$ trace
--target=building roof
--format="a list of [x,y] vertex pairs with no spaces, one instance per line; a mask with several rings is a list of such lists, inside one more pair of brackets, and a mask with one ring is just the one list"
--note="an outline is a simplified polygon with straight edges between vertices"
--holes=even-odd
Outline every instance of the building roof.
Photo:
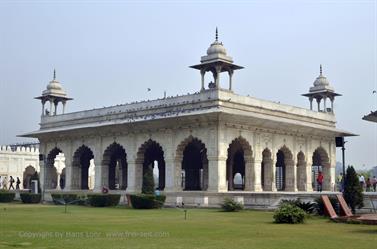
[[372,110],[371,113],[364,116],[362,119],[368,121],[377,123],[377,110],[373,112]]

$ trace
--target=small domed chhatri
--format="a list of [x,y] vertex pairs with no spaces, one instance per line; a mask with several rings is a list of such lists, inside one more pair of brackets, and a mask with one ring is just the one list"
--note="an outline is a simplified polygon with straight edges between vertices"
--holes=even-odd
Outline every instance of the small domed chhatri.
[[232,91],[232,77],[235,70],[241,69],[244,67],[233,64],[233,60],[232,57],[228,56],[225,48],[222,43],[218,41],[218,29],[216,28],[215,40],[210,46],[207,50],[207,55],[201,57],[200,64],[191,66],[191,68],[200,70],[201,76],[201,82],[202,84],[201,91],[205,91],[205,86],[204,77],[206,72],[210,72],[213,74],[214,82],[209,82],[208,88],[212,88],[219,89],[220,87],[220,73],[224,72],[228,72],[229,78],[229,91]]
[[[334,112],[333,107],[334,100],[336,96],[341,96],[341,94],[335,93],[334,89],[330,84],[328,80],[322,73],[322,65],[320,65],[320,74],[316,79],[313,84],[314,86],[309,88],[309,93],[303,94],[303,96],[308,97],[309,97],[310,105],[310,109],[313,110],[313,99],[316,99],[317,103],[317,107],[318,111],[324,112],[328,112],[332,113]],[[331,104],[331,108],[327,108],[326,103],[326,99],[330,99]],[[322,110],[320,105],[322,100],[323,100],[323,108]]]
[[[57,111],[58,103],[62,101],[63,108],[62,112],[64,115],[65,111],[65,107],[66,103],[68,100],[72,100],[72,98],[68,98],[67,95],[59,81],[56,80],[56,71],[54,70],[53,76],[53,80],[49,82],[49,83],[46,88],[47,89],[43,91],[41,96],[34,98],[36,99],[40,99],[42,103],[42,116],[46,116],[57,115]],[[47,101],[50,102],[50,106],[49,110],[45,109],[45,104]]]
[[217,54],[221,54],[226,55],[226,50],[225,48],[221,42],[218,42],[218,31],[216,27],[216,36],[215,40],[207,50],[207,55]]
[[42,95],[56,95],[64,97],[67,96],[67,95],[59,81],[56,80],[56,72],[54,69],[54,73],[53,80],[49,82],[48,86],[47,84],[47,89],[43,91]]
[[320,74],[313,83],[314,87],[311,87],[310,90],[312,92],[320,90],[322,90],[326,89],[334,91],[333,87],[331,87],[329,82],[327,78],[322,74],[322,65],[320,65]]

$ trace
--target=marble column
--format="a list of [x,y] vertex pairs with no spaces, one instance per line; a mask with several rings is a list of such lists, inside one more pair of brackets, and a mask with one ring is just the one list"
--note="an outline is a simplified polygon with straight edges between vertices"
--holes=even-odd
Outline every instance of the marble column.
[[309,192],[313,191],[312,180],[312,159],[309,157],[308,157],[306,162],[305,169],[305,188],[302,190],[305,191]]
[[127,192],[134,193],[140,193],[142,188],[142,180],[143,162],[141,161],[135,160],[131,160],[129,161],[128,162],[128,175],[127,173],[128,181]]
[[166,172],[166,176],[165,181],[166,179],[165,191],[168,192],[175,192],[180,191],[182,190],[181,185],[181,164],[180,164],[182,160],[181,158],[167,157],[165,158]]
[[285,163],[285,191],[296,192],[297,190],[297,172],[295,164],[295,161],[292,159],[286,159],[284,163]]
[[262,186],[261,181],[262,183],[261,176],[261,167],[262,159],[260,158],[254,158],[256,159],[252,160],[251,166],[252,172],[252,176],[251,191],[260,192],[262,191]]
[[226,192],[227,190],[226,177],[226,157],[210,156],[212,157],[208,157],[208,170],[209,178],[208,187],[208,191],[213,192]]
[[203,70],[200,71],[201,75],[201,91],[204,91],[205,89],[205,85],[204,87],[205,81],[204,83],[205,79],[205,71]]
[[103,174],[105,170],[105,166],[103,165],[102,161],[99,160],[94,162],[95,179],[94,184],[94,192],[102,192],[102,187],[105,185],[109,185],[104,183]]
[[233,70],[229,70],[231,71],[228,71],[229,79],[229,91],[232,91],[232,82]]
[[73,175],[72,168],[72,164],[71,159],[70,161],[68,157],[66,157],[65,164],[65,186],[64,191],[71,191],[73,189],[72,186],[72,173]]

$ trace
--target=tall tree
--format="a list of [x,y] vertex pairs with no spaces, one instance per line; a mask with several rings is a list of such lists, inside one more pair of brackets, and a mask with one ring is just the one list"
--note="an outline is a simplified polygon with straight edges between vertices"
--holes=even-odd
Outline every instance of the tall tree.
[[147,166],[145,169],[143,177],[142,193],[145,194],[154,194],[154,184],[153,169],[151,166]]
[[363,203],[363,195],[362,188],[359,182],[359,179],[353,166],[348,166],[346,174],[344,191],[343,194],[345,199],[347,203],[350,207],[353,213],[355,213],[355,209],[358,208],[362,208],[364,204]]

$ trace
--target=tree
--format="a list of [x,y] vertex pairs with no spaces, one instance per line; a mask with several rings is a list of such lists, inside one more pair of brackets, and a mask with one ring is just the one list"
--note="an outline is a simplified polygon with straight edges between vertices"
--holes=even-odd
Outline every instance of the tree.
[[362,208],[364,204],[363,203],[363,197],[362,188],[359,182],[359,180],[355,170],[354,170],[353,166],[348,166],[346,174],[344,191],[343,194],[345,199],[347,203],[350,207],[353,213],[355,213],[355,209],[358,208]]
[[154,194],[154,184],[153,169],[151,166],[147,166],[144,173],[143,178],[142,193],[145,194]]

